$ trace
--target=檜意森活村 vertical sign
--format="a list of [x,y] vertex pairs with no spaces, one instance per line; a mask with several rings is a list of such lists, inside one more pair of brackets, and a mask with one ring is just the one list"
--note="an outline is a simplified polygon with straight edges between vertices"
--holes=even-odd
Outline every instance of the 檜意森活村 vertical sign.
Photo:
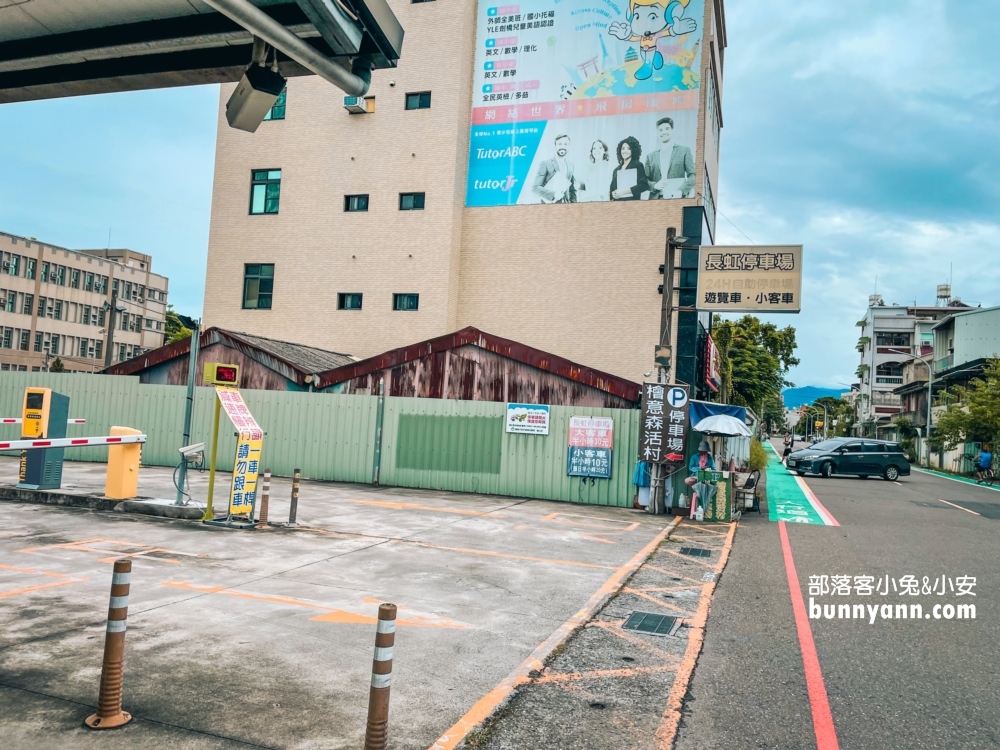
[[614,419],[609,417],[586,417],[574,416],[570,418],[567,457],[567,475],[572,476],[603,478],[611,478],[614,437]]
[[238,389],[231,387],[216,385],[216,391],[222,407],[238,432],[238,439],[231,486],[229,515],[244,515],[252,512],[255,498],[262,450],[263,432],[246,406]]
[[721,312],[773,312],[798,313],[801,308],[802,262],[803,248],[800,244],[777,246],[700,246],[697,286],[697,309],[701,311]]
[[508,403],[506,415],[506,432],[511,433],[549,435],[550,413],[550,407],[546,405],[540,405]]
[[685,446],[689,427],[688,386],[684,385],[657,383],[643,383],[639,449],[638,460],[658,464],[683,464],[685,459]]
[[507,5],[479,0],[477,14],[466,206],[487,206],[693,198],[697,170],[695,164],[706,0],[623,0],[596,4],[587,0],[527,0]]

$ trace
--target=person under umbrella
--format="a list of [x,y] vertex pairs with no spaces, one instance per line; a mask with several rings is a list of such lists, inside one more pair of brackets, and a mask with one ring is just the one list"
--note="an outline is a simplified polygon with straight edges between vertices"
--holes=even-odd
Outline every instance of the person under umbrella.
[[698,483],[697,473],[701,470],[715,470],[715,464],[713,456],[709,453],[709,446],[706,440],[699,441],[698,452],[689,459],[689,477],[684,480],[686,485],[692,489],[692,508],[694,508],[697,494],[694,490],[694,486]]

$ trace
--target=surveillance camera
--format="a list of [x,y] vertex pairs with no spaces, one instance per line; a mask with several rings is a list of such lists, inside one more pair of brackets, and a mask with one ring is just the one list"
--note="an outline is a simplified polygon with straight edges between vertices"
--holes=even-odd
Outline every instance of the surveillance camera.
[[652,371],[651,371],[644,373],[644,377],[649,377],[652,375]]
[[391,80],[389,83],[390,87],[394,87],[396,85],[394,80]]
[[178,449],[181,454],[186,460],[197,463],[203,459],[204,455],[205,442],[189,445]]

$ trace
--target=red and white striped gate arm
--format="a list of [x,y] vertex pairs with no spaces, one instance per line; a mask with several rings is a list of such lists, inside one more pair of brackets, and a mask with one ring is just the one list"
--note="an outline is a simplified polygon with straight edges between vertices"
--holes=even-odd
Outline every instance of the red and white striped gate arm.
[[[22,424],[22,419],[20,418],[0,418],[0,424]],[[68,419],[66,424],[85,424],[87,420],[83,419]]]
[[107,436],[101,437],[22,440],[0,442],[0,450],[17,450],[37,448],[60,448],[127,444],[146,443],[147,437],[144,433],[139,435]]

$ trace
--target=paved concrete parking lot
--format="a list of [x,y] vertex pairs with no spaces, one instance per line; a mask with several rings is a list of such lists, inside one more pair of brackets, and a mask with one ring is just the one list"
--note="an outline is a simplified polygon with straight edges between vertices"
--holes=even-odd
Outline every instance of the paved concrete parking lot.
[[[190,748],[254,746],[292,748],[358,748],[362,743],[377,605],[386,600],[400,605],[390,722],[391,748],[427,748],[518,665],[656,536],[671,520],[629,510],[473,495],[303,481],[297,530],[229,531],[186,521],[0,502],[0,702],[6,746],[23,748],[164,746]],[[112,560],[131,556],[133,569],[125,668],[125,706],[137,719],[123,729],[97,735],[80,725],[96,703]],[[103,483],[103,465],[67,464],[65,485],[81,487]],[[144,469],[140,494],[170,496],[169,469]],[[271,518],[281,519],[287,511],[288,481],[276,480]],[[0,477],[14,475],[13,459],[1,460]]]

